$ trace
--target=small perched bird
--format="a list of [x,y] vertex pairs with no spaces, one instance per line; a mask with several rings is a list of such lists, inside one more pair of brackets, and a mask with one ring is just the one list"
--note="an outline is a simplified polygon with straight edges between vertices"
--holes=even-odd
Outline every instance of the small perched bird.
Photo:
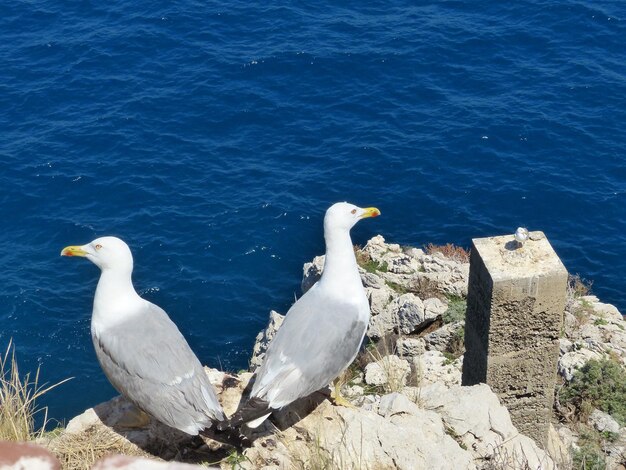
[[326,245],[326,253],[324,267],[320,280],[291,307],[265,354],[264,361],[258,371],[249,400],[228,420],[217,424],[220,430],[246,423],[250,427],[257,427],[275,410],[281,408],[326,386],[346,369],[357,355],[369,322],[370,308],[359,273],[349,230],[361,219],[381,215],[377,208],[362,208],[343,202],[334,204],[327,210],[324,220],[324,234]]
[[515,232],[514,237],[517,242],[519,247],[522,247],[524,243],[528,240],[529,236],[529,230],[523,227],[518,227]]
[[82,246],[67,246],[60,255],[86,257],[102,270],[95,294],[91,324],[91,334],[97,357],[105,374],[113,386],[124,396],[139,408],[159,421],[194,436],[211,426],[213,421],[224,420],[224,415],[215,393],[199,361],[178,329],[163,309],[140,297],[134,289],[131,278],[133,267],[132,253],[126,243],[116,237],[102,237]]

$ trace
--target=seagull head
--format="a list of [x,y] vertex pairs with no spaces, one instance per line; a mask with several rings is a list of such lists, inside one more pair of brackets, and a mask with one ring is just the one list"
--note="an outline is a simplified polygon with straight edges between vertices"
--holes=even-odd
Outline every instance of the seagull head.
[[127,244],[119,238],[107,236],[96,239],[86,245],[78,246],[67,246],[61,252],[61,256],[74,256],[85,257],[95,264],[102,270],[115,270],[132,271],[133,265],[133,260],[131,252]]
[[373,207],[362,208],[346,202],[340,202],[332,205],[326,212],[324,220],[324,227],[325,231],[344,230],[349,230],[360,220],[364,218],[380,216],[380,212],[377,208]]

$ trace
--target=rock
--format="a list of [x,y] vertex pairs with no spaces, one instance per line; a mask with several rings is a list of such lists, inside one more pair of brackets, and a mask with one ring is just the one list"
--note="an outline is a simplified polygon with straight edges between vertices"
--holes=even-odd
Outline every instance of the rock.
[[617,434],[620,432],[620,426],[618,422],[613,418],[609,414],[595,408],[589,417],[588,422],[589,426],[590,425],[600,432],[604,432],[605,431]]
[[507,409],[501,405],[497,397],[485,383],[469,387],[455,386],[447,389],[440,384],[422,387],[421,399],[424,406],[429,409],[436,409],[444,423],[458,440],[462,442],[473,455],[477,462],[497,460],[499,468],[529,468],[556,469],[554,462],[547,453],[538,447],[533,440],[519,433],[512,423]]
[[462,357],[456,359],[452,361],[448,360],[440,351],[427,351],[423,354],[412,359],[414,367],[417,372],[418,382],[423,385],[440,382],[448,386],[456,385],[461,383],[461,379]]
[[599,328],[595,325],[591,323],[586,323],[579,328],[579,334],[581,338],[588,342],[598,344],[602,343],[604,340],[603,336]]
[[565,338],[560,338],[559,341],[559,347],[560,355],[562,355],[573,350],[573,343],[569,340]]
[[272,468],[311,468],[315,463],[315,468],[371,468],[411,470],[422,468],[447,470],[452,468],[475,469],[471,455],[460,447],[445,431],[441,419],[435,412],[412,407],[411,413],[400,412],[387,418],[373,412],[333,406],[324,401],[314,412],[304,418],[295,426],[284,431],[279,441],[273,436],[271,444],[264,440],[256,441],[251,449],[246,450],[246,456],[249,462],[244,464],[244,468],[262,468],[269,463],[276,466]]
[[613,305],[600,302],[597,297],[593,296],[585,296],[580,299],[585,300],[591,303],[594,313],[598,316],[602,318],[617,321],[624,321],[624,318],[617,308]]
[[194,465],[177,462],[161,462],[145,458],[119,455],[112,455],[104,458],[96,462],[92,468],[94,470],[178,470],[209,469],[219,469],[219,467],[200,465]]
[[8,442],[0,441],[0,469],[5,470],[60,470],[61,466],[59,461],[50,451],[36,444],[27,442]]
[[564,354],[559,358],[558,365],[558,372],[567,382],[571,381],[576,370],[580,368],[590,360],[593,359],[600,359],[602,356],[598,352],[592,351],[586,348],[575,350]]
[[397,356],[393,355],[389,355],[384,357],[379,361],[368,364],[365,368],[365,380],[366,384],[371,385],[388,386],[392,389],[400,389],[405,385],[411,369],[408,361],[401,359]]
[[303,278],[301,282],[301,290],[303,294],[305,293],[320,279],[324,264],[325,255],[314,257],[313,262],[305,263],[303,267]]
[[371,315],[375,316],[380,314],[384,312],[386,307],[387,307],[394,296],[394,292],[390,288],[383,284],[384,285],[380,288],[365,287],[366,294],[370,304]]
[[402,393],[395,392],[393,393],[382,396],[377,410],[380,415],[386,418],[390,418],[391,416],[404,413],[408,414],[417,415],[420,413],[420,408],[415,403],[411,401]]
[[570,451],[572,445],[572,441],[567,441],[559,431],[550,423],[548,431],[548,436],[546,450],[554,462],[557,464],[558,468],[571,468],[572,466]]
[[427,320],[433,320],[437,317],[431,313],[433,312],[426,312],[423,303],[420,298],[413,294],[409,293],[401,296],[393,301],[388,308],[397,310],[398,326],[399,331],[405,334],[411,334],[421,325]]
[[253,354],[250,363],[250,371],[253,372],[262,364],[265,353],[269,344],[280,327],[284,319],[284,316],[273,310],[270,313],[268,326],[263,330],[257,334],[254,346],[253,347]]
[[383,278],[376,274],[364,271],[360,273],[363,284],[366,289],[368,288],[379,289],[386,287],[386,285]]
[[417,356],[425,352],[425,340],[422,338],[416,338],[408,337],[410,338],[400,337],[396,342],[396,351],[400,357],[412,357]]
[[446,312],[448,306],[438,298],[430,298],[423,301],[426,318],[435,318],[442,315]]
[[567,338],[572,339],[578,339],[578,321],[575,316],[571,313],[565,310],[564,317],[563,329]]
[[[448,324],[428,334],[423,337],[426,350],[435,351],[450,351],[453,346],[456,346],[453,343],[464,330],[464,321],[461,321]],[[464,342],[461,338],[460,343]]]

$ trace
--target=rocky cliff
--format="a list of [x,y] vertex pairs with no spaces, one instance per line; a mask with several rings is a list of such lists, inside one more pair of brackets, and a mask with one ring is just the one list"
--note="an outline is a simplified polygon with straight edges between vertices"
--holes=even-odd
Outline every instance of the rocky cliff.
[[[92,461],[107,451],[204,464],[223,468],[262,469],[491,469],[624,468],[626,457],[626,393],[619,383],[626,369],[626,324],[616,308],[586,294],[585,284],[572,278],[563,325],[558,372],[560,378],[548,447],[540,446],[516,430],[506,409],[486,384],[461,387],[465,301],[469,268],[467,253],[453,246],[432,247],[425,250],[386,243],[380,235],[355,250],[373,315],[365,344],[354,364],[341,376],[343,393],[354,407],[336,407],[327,400],[328,390],[321,391],[282,410],[253,433],[248,432],[246,445],[237,449],[214,440],[192,439],[152,421],[141,429],[128,429],[123,426],[133,407],[120,397],[91,409],[70,422],[64,432],[44,444],[59,456],[66,468],[88,467]],[[283,320],[281,314],[271,311],[267,328],[258,334],[248,371],[236,374],[206,369],[228,415],[236,410],[256,367],[261,363],[265,349]],[[304,265],[303,292],[312,286],[323,269],[323,256]],[[594,398],[585,374],[596,369],[595,382],[619,381],[608,388],[610,397]]]

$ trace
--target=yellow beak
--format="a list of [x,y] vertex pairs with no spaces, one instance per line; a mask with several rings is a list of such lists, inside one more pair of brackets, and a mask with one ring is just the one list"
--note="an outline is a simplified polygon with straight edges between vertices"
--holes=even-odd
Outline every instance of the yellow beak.
[[365,211],[364,212],[361,216],[361,218],[376,217],[380,215],[381,214],[380,210],[375,207],[369,207],[362,209]]
[[87,256],[88,253],[84,250],[83,250],[81,246],[67,246],[62,250],[60,255],[63,256],[76,256],[83,257]]

